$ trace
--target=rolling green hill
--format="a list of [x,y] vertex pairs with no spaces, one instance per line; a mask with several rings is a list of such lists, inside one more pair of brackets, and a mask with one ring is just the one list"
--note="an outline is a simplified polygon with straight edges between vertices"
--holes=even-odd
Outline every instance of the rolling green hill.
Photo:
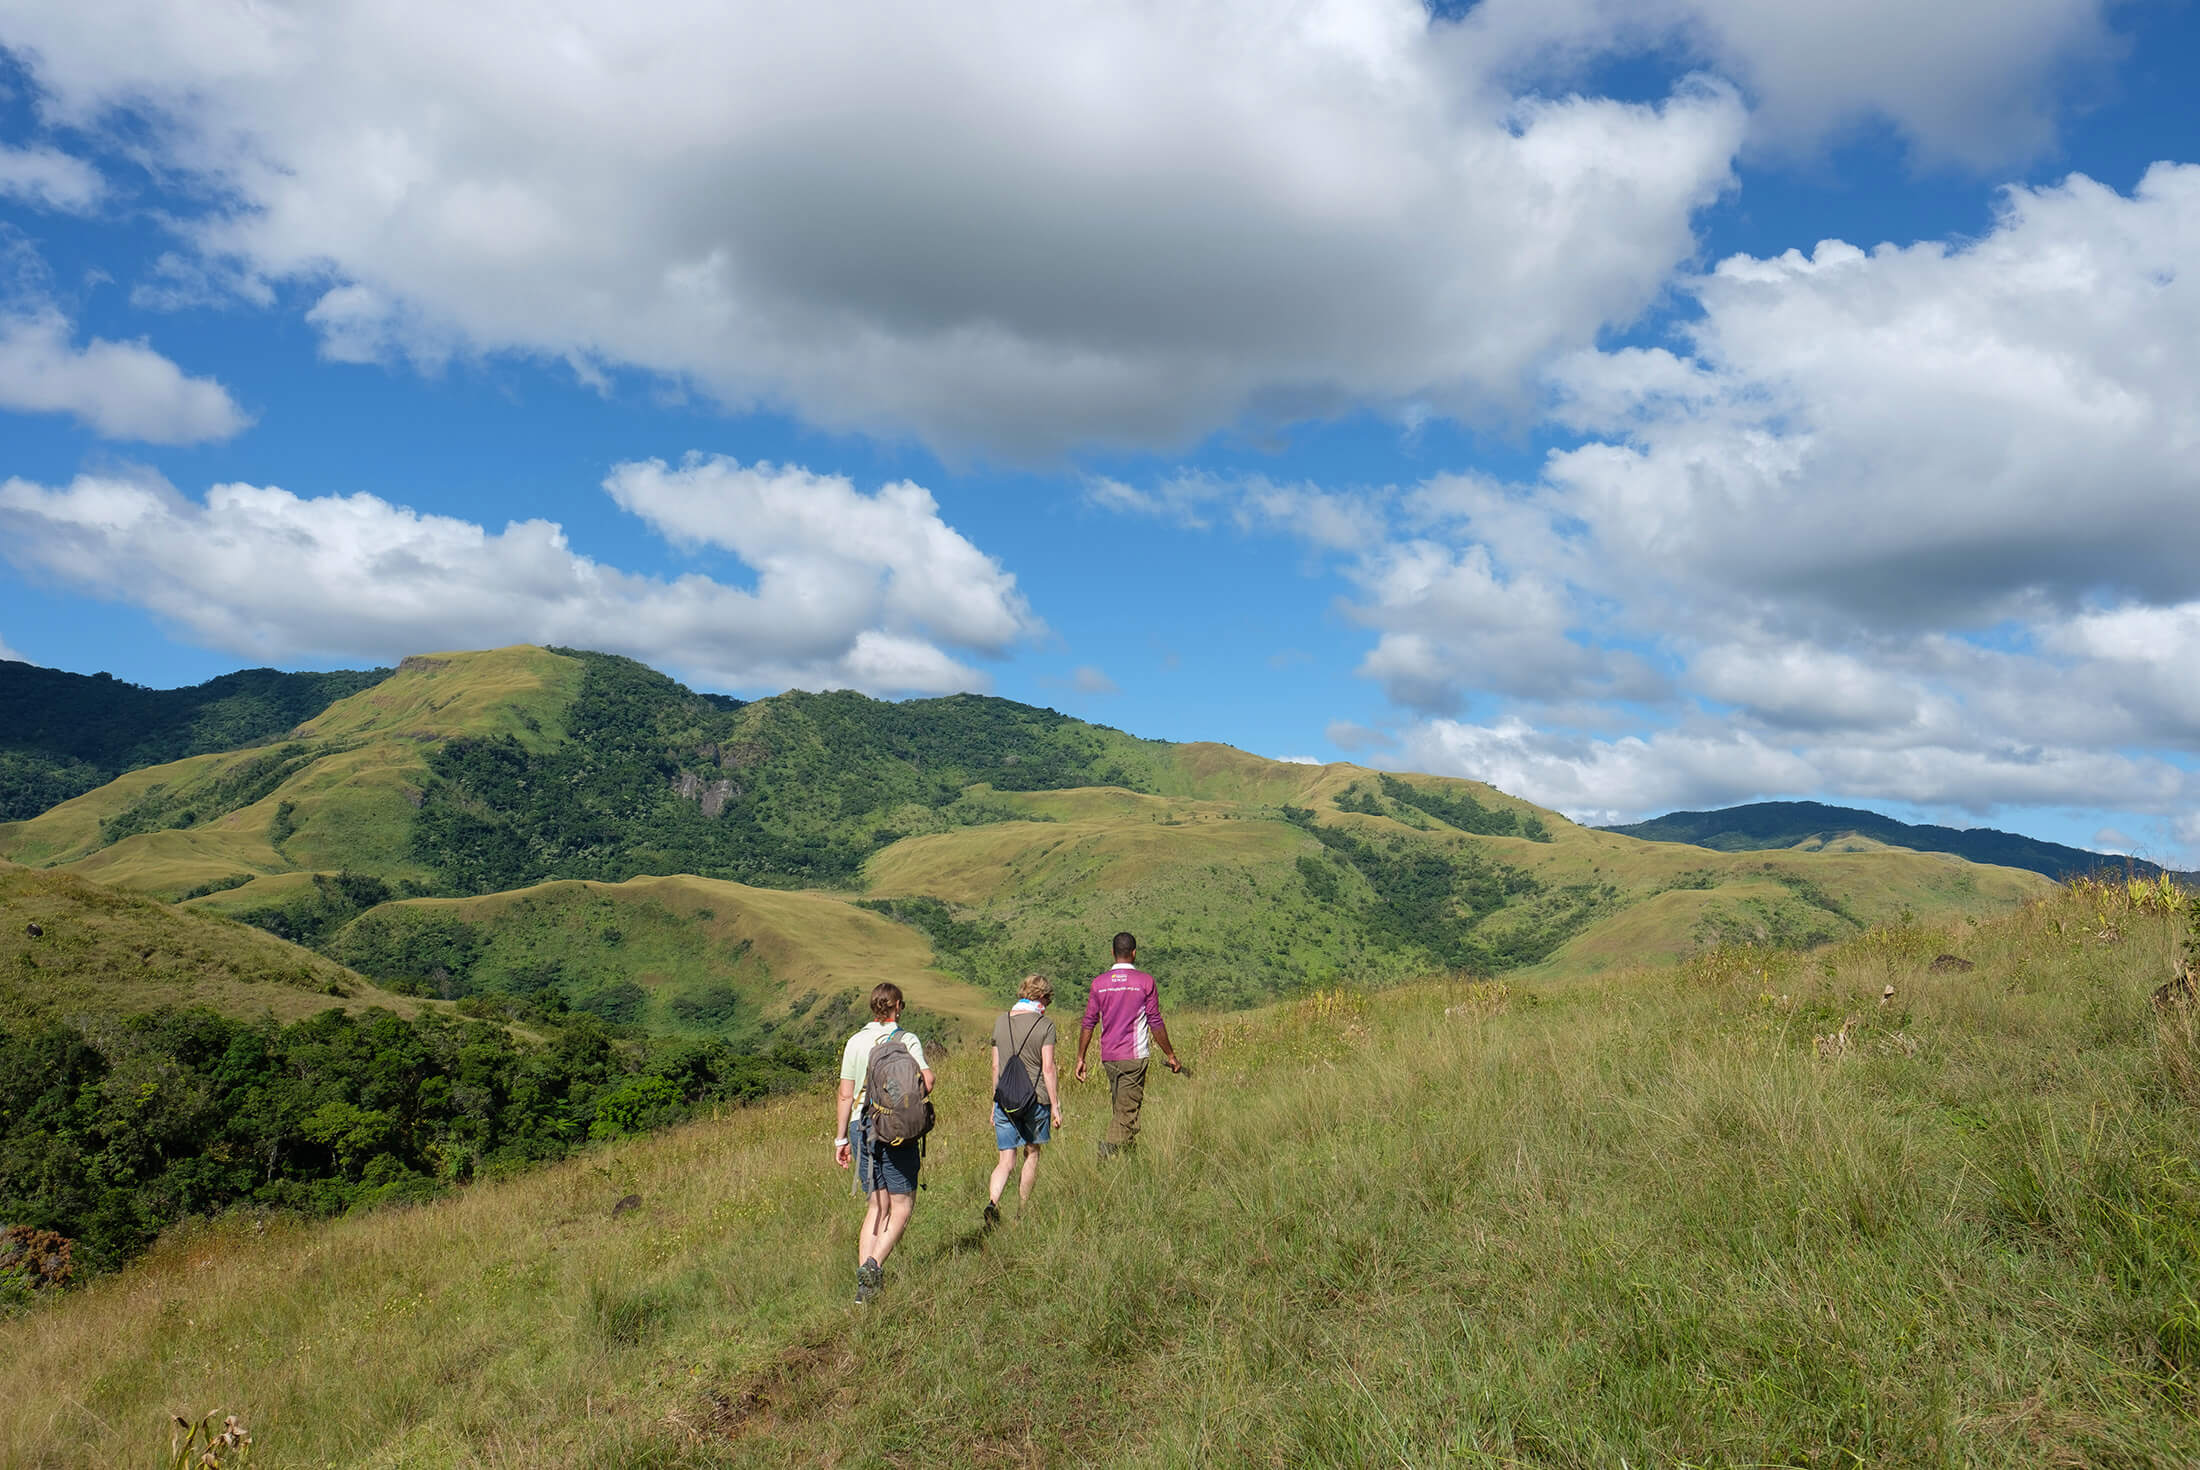
[[423,1001],[383,989],[331,960],[234,921],[190,912],[86,881],[74,874],[31,870],[0,866],[0,1021],[35,1022],[58,1018],[114,1018],[167,1006],[199,1006],[244,1019],[295,1020],[333,1007],[356,1012],[379,1006],[408,1017],[422,1010]]
[[1871,811],[1807,802],[1765,802],[1708,811],[1675,812],[1646,821],[1603,829],[1652,841],[1684,843],[1726,852],[1786,849],[1859,851],[1885,847],[1954,854],[1973,862],[2029,870],[2057,880],[2107,871],[2153,878],[2168,870],[2143,859],[2096,852],[1988,828],[1959,829],[1936,825],[1905,823]]
[[275,740],[337,700],[373,686],[389,674],[389,669],[324,673],[287,673],[265,668],[237,671],[188,688],[155,690],[117,680],[106,674],[81,675],[0,659],[0,770],[0,822],[24,819],[102,785],[131,770],[200,754],[233,750]]
[[[1333,982],[1384,983],[1433,972],[1586,971],[1682,955],[1726,941],[1816,944],[1906,912],[1928,917],[1993,912],[2045,886],[2036,876],[1911,851],[1712,853],[1584,829],[1477,782],[1268,761],[1220,745],[1150,742],[1046,710],[975,696],[887,703],[844,692],[742,701],[696,694],[637,663],[605,654],[525,648],[419,657],[266,745],[145,767],[0,832],[0,855],[238,918],[351,961],[391,986],[509,1006],[561,1006],[656,1029],[760,1040],[813,991],[829,1010],[891,963],[905,983],[962,987],[937,1008],[965,1015],[1033,969],[1074,987],[1105,963],[1104,936],[1129,926],[1179,1002],[1231,1008]],[[808,910],[747,930],[773,890],[803,890]],[[836,937],[898,928],[909,944],[893,958]],[[745,917],[696,922],[701,908]]]
[[755,888],[719,880],[679,876],[634,879],[618,884],[560,880],[478,898],[400,900],[377,906],[340,930],[328,944],[332,955],[359,970],[406,989],[460,999],[557,997],[559,1007],[657,1033],[704,1035],[751,1047],[782,1038],[833,1045],[863,1021],[869,987],[888,977],[902,985],[915,1018],[946,1039],[983,1031],[992,1007],[983,991],[938,972],[924,936],[830,893]]

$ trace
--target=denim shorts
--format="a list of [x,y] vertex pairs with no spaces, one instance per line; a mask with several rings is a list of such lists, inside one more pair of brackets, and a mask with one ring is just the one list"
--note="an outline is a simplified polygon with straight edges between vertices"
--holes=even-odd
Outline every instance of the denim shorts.
[[1036,1101],[1019,1117],[1011,1118],[996,1102],[993,1111],[997,1147],[1001,1150],[1008,1150],[1027,1145],[1043,1145],[1050,1142],[1051,1117],[1048,1105]]
[[911,1195],[915,1194],[922,1159],[920,1145],[914,1142],[897,1145],[874,1144],[863,1119],[859,1116],[851,1119],[850,1136],[857,1192],[863,1194],[883,1190],[891,1195]]

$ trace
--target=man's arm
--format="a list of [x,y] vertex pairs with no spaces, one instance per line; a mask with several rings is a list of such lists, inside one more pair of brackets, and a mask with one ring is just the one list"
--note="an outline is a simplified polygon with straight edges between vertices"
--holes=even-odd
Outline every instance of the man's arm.
[[926,1095],[930,1095],[934,1088],[934,1074],[929,1068],[921,1069],[920,1073]]
[[1074,1074],[1076,1080],[1083,1082],[1087,1075],[1087,1052],[1093,1032],[1089,1019],[1081,1029],[1079,1038],[1077,1059]]
[[1143,1002],[1149,1034],[1153,1042],[1163,1053],[1171,1070],[1181,1073],[1182,1067],[1173,1050],[1162,1018],[1158,1000],[1158,990],[1149,979]]
[[849,1138],[849,1125],[855,1084],[843,1078],[839,1084],[836,1107],[835,1150],[836,1162],[842,1168],[848,1167],[853,1156]]

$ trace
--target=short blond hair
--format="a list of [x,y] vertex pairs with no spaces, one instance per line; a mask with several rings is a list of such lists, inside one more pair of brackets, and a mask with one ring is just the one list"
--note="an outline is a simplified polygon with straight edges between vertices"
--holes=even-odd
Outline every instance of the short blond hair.
[[1019,988],[1019,998],[1036,1001],[1042,1004],[1051,1003],[1053,993],[1051,983],[1046,976],[1039,974],[1030,974],[1023,978]]
[[875,986],[870,998],[870,1011],[875,1020],[888,1020],[898,1016],[904,1005],[903,993],[897,985],[891,982],[883,982]]

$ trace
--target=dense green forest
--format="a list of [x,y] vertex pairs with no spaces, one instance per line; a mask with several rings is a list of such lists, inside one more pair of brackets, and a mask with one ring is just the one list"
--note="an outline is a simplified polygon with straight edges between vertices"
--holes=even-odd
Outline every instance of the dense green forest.
[[54,1231],[73,1240],[77,1268],[98,1271],[120,1265],[178,1219],[249,1204],[322,1215],[435,1194],[457,1182],[565,1155],[584,1142],[658,1127],[714,1100],[744,1101],[805,1084],[832,1060],[787,1039],[758,1054],[704,1039],[624,1044],[591,1018],[571,1017],[545,1046],[521,1045],[503,1025],[425,1014],[415,1021],[377,1010],[358,1017],[333,1009],[288,1026],[241,1021],[204,1010],[162,1011],[90,1027],[58,1023],[0,1031],[0,1222]]
[[8,714],[0,735],[0,822],[25,819],[135,769],[196,755],[252,747],[278,738],[335,702],[381,682],[392,670],[288,673],[266,668],[238,671],[186,688],[156,690],[117,680],[105,673],[86,676],[0,659],[0,705]]
[[534,751],[511,739],[454,739],[429,756],[431,776],[414,828],[414,854],[440,876],[445,894],[472,895],[519,887],[554,877],[619,881],[641,874],[689,873],[756,884],[829,885],[850,881],[870,854],[902,836],[1007,817],[1011,810],[963,795],[974,782],[1019,792],[1100,784],[1143,788],[1136,771],[1143,742],[1053,712],[971,694],[890,704],[851,692],[785,694],[753,704],[693,693],[668,677],[626,658],[560,648],[587,666],[562,745]]
[[2105,854],[1988,828],[1959,829],[1939,825],[1906,823],[1870,811],[1809,802],[1763,802],[1715,810],[1675,812],[1643,822],[1603,829],[1647,840],[1690,844],[1727,852],[1785,849],[1810,841],[1828,841],[1852,834],[1890,845],[1919,851],[1951,853],[1973,862],[2019,868],[2060,880],[2108,871],[2151,878],[2167,870],[2144,859]]

